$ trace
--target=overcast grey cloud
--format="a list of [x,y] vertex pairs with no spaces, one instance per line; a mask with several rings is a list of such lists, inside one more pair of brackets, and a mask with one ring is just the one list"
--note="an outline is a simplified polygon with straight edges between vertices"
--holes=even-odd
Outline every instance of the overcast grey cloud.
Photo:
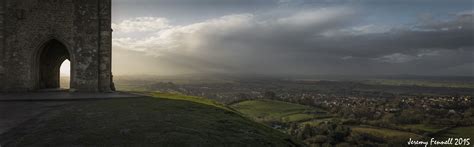
[[[459,8],[447,13],[445,9],[438,11],[444,13],[443,17],[435,17],[430,13],[413,13],[413,20],[406,23],[401,15],[393,14],[390,19],[399,19],[403,23],[381,23],[385,18],[374,21],[373,17],[387,17],[387,15],[368,15],[361,5],[346,4],[354,1],[333,2],[280,0],[276,1],[214,1],[210,0],[194,2],[184,0],[174,1],[162,0],[161,4],[169,6],[186,7],[194,4],[198,7],[223,6],[221,15],[215,14],[203,16],[187,22],[161,15],[129,17],[114,21],[115,72],[119,74],[168,74],[191,73],[222,73],[267,74],[281,75],[286,74],[364,74],[368,75],[383,74],[455,75],[472,75],[474,59],[474,14],[472,9]],[[433,4],[427,1],[416,1],[422,3]],[[376,2],[364,1],[372,5]],[[397,1],[409,4],[409,1]],[[325,5],[312,6],[316,3]],[[432,1],[435,4],[443,1]]]

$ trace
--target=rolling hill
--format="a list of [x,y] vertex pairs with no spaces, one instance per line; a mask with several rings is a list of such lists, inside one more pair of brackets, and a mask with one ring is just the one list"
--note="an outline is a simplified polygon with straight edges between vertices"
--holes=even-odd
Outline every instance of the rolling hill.
[[301,146],[299,142],[280,132],[242,116],[233,110],[213,101],[196,97],[167,94],[154,93],[152,97],[145,96],[140,98],[74,102],[76,103],[55,109],[25,123],[0,136],[0,143],[4,146],[273,146]]

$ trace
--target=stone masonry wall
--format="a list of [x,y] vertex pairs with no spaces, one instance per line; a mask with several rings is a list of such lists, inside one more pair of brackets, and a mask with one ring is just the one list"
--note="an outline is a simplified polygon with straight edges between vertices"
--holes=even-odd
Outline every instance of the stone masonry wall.
[[100,17],[100,39],[99,62],[99,71],[100,76],[99,81],[99,90],[102,91],[110,91],[113,85],[109,85],[113,82],[112,79],[112,75],[111,71],[112,65],[112,30],[111,26],[112,20],[111,21],[112,15],[111,0],[101,0],[99,6],[100,4],[100,11],[99,9]]
[[[4,5],[5,5],[4,1],[0,1],[0,81],[4,81],[6,80],[4,79],[5,73],[5,69],[3,64],[5,56],[4,58],[5,51],[4,48],[4,33],[3,35],[4,27],[4,18],[5,10]],[[4,86],[0,86],[0,90],[1,92],[3,88],[2,87]],[[1,85],[1,82],[0,83]]]
[[[98,92],[99,91],[110,91],[111,61],[111,24],[110,19],[111,0],[0,0],[5,6],[0,8],[0,25],[3,30],[0,39],[0,59],[3,59],[3,77],[2,74],[2,65],[0,61],[0,91],[29,91],[38,89],[38,66],[39,62],[37,58],[43,44],[48,41],[54,39],[59,41],[67,47],[71,57],[71,71],[72,81],[71,87],[80,91]],[[3,8],[4,15],[1,14]]]

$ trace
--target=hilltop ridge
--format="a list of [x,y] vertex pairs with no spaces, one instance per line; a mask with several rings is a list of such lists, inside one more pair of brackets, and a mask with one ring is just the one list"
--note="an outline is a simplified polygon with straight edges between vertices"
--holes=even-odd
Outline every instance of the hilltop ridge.
[[285,134],[244,117],[227,107],[211,100],[195,97],[172,94],[148,93],[154,97],[145,96],[140,98],[76,102],[50,111],[15,128],[0,136],[0,144],[7,146],[123,146],[131,145],[136,146],[156,145],[165,146],[279,146],[300,146],[300,144]]

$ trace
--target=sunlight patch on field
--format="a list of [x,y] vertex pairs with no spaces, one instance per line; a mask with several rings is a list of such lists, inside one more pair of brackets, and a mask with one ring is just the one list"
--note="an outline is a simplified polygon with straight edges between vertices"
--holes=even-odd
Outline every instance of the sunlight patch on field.
[[176,100],[180,100],[194,102],[196,103],[208,105],[232,111],[232,110],[223,104],[222,104],[210,99],[200,97],[183,95],[182,94],[170,93],[152,92],[147,94],[153,96],[151,97],[160,98]]
[[400,127],[408,129],[414,129],[423,131],[433,133],[441,130],[445,127],[439,126],[428,125],[420,124],[412,124],[410,125],[403,125]]
[[278,101],[266,100],[252,100],[250,101],[246,101],[242,102],[232,105],[232,109],[233,108],[242,113],[250,117],[262,122],[268,122],[272,121],[283,122],[295,122],[308,120],[316,118],[323,115],[326,116],[327,112],[323,110],[307,106]]

